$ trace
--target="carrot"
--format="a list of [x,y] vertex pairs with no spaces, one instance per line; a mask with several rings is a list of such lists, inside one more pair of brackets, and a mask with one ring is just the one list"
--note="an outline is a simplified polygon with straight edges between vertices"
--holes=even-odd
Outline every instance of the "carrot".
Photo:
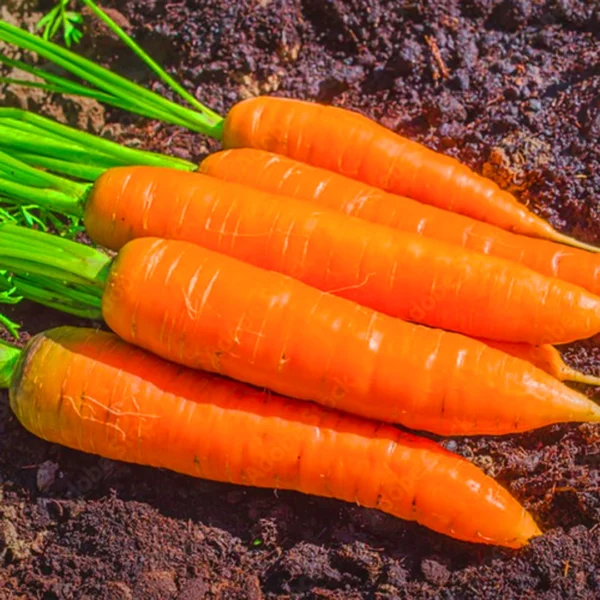
[[513,232],[542,238],[587,249],[595,249],[558,232],[548,223],[530,211],[511,194],[503,190],[493,181],[479,175],[455,159],[437,152],[397,134],[358,113],[336,107],[282,98],[259,97],[241,101],[230,110],[224,122],[222,141],[225,148],[250,147],[277,153],[366,183],[398,195],[407,196],[417,201],[473,218]]
[[558,278],[580,286],[595,294],[600,293],[600,257],[596,254],[548,241],[515,234],[465,216],[418,202],[409,198],[392,194],[358,181],[274,153],[248,148],[241,148],[213,153],[202,161],[199,171],[205,174],[272,193],[312,202],[323,207],[396,229],[415,233],[482,253],[518,262],[542,274]]
[[569,381],[581,383],[589,385],[600,386],[600,377],[585,374],[571,367],[564,362],[559,351],[551,345],[541,345],[537,346],[533,345],[486,340],[482,339],[481,341],[492,347],[500,350],[515,357],[520,358],[530,363],[553,376],[561,381]]
[[[146,237],[128,242],[113,258],[86,246],[34,230],[4,224],[0,228],[0,266],[13,274],[16,293],[62,310],[85,310],[101,319],[122,339],[182,365],[219,374],[301,400],[309,400],[353,414],[444,435],[515,433],[559,422],[600,421],[600,406],[526,362],[465,336],[410,324],[318,290],[280,273],[264,270],[187,242]],[[48,281],[68,282],[62,290],[48,285]]]
[[458,161],[397,134],[358,113],[345,109],[285,98],[263,97],[246,99],[236,104],[224,118],[202,104],[176,82],[91,0],[84,0],[85,4],[145,62],[170,87],[194,108],[185,108],[125,79],[55,44],[43,40],[7,23],[0,23],[0,40],[37,53],[91,84],[94,88],[83,87],[68,80],[21,63],[19,67],[47,81],[40,86],[64,93],[91,96],[103,102],[146,116],[186,127],[220,140],[225,148],[249,147],[270,151],[351,177],[395,194],[408,196],[418,201],[469,216],[514,232],[543,238],[593,251],[598,249],[560,233],[492,181],[479,175]]
[[[186,240],[265,269],[277,271],[322,290],[351,300],[391,316],[469,335],[504,341],[532,343],[564,343],[589,337],[600,331],[600,298],[572,284],[540,275],[522,265],[407,232],[399,231],[326,209],[316,209],[309,203],[269,194],[199,174],[175,171],[167,168],[142,166],[109,168],[90,189],[48,174],[67,192],[67,186],[76,186],[70,201],[45,198],[45,191],[33,186],[26,187],[0,177],[0,192],[51,208],[57,206],[69,214],[82,214],[86,231],[95,242],[116,251],[133,238],[147,236]],[[27,177],[40,172],[32,169],[24,172]],[[20,162],[10,158],[10,165]]]
[[164,468],[195,477],[255,487],[273,487],[352,502],[422,524],[430,529],[460,540],[518,548],[542,533],[531,516],[506,490],[465,459],[440,447],[434,442],[399,431],[393,427],[348,416],[307,403],[281,397],[199,371],[183,369],[123,342],[116,335],[95,330],[61,327],[34,336],[22,352],[5,345],[0,348],[1,387],[10,387],[10,406],[22,425],[35,436],[76,450],[126,462]]

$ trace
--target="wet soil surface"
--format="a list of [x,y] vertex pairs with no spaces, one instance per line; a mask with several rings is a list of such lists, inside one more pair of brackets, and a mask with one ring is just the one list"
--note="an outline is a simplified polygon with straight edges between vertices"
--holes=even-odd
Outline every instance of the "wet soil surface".
[[[600,598],[600,428],[592,426],[557,426],[515,437],[446,440],[442,443],[473,461],[511,490],[535,516],[547,533],[519,552],[461,544],[412,524],[348,504],[291,493],[249,489],[190,479],[167,472],[115,463],[45,443],[26,433],[11,416],[5,396],[0,401],[0,598],[194,599],[207,598]],[[600,3],[582,0],[453,0],[449,2],[381,0],[183,0],[175,2],[122,0],[104,3],[121,23],[190,90],[217,111],[224,112],[241,98],[267,93],[321,101],[359,110],[392,128],[462,160],[507,187],[559,229],[591,243],[600,243],[598,191],[600,187]],[[176,128],[152,123],[88,102],[61,99],[37,92],[0,89],[5,103],[24,106],[127,143],[195,159],[217,147],[214,142]],[[82,52],[157,90],[144,67],[89,18]],[[24,303],[11,313],[24,322],[23,336],[72,320]],[[52,2],[5,0],[0,7],[3,18],[30,25]],[[564,348],[570,363],[590,372],[600,372],[598,339]],[[599,390],[588,388],[585,393],[600,399]]]

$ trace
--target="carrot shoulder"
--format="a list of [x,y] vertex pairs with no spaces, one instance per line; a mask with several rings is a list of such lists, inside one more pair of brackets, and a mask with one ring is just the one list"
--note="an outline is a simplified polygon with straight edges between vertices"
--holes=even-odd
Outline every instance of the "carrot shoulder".
[[84,224],[93,240],[106,247],[117,249],[134,237],[151,236],[185,240],[265,269],[281,272],[316,288],[346,298],[394,317],[475,336],[505,341],[533,343],[564,343],[592,336],[600,330],[600,299],[577,286],[541,275],[521,265],[411,233],[395,230],[297,200],[268,194],[208,176],[149,167],[112,168],[97,181],[85,207]]
[[512,233],[501,228],[468,217],[393,194],[348,177],[276,154],[251,148],[240,148],[212,153],[200,163],[199,172],[224,180],[234,182],[271,193],[311,202],[317,205],[368,221],[404,231],[415,233],[482,253],[518,262],[544,275],[555,277],[582,287],[595,294],[600,293],[600,255],[549,241]]
[[39,437],[75,449],[113,459],[169,469],[186,475],[250,486],[280,488],[357,503],[409,520],[414,520],[438,532],[470,542],[520,547],[541,533],[530,514],[502,487],[462,457],[448,452],[435,443],[374,422],[354,418],[307,403],[286,399],[198,371],[182,369],[121,341],[115,335],[94,330],[63,327],[33,337],[19,361],[10,390],[10,406],[24,427]]
[[479,175],[455,159],[437,152],[397,134],[356,112],[336,107],[276,97],[257,97],[238,102],[228,113],[223,128],[224,148],[252,147],[284,155],[367,183],[381,189],[493,224],[507,230],[589,248],[585,245],[558,232],[492,181]]

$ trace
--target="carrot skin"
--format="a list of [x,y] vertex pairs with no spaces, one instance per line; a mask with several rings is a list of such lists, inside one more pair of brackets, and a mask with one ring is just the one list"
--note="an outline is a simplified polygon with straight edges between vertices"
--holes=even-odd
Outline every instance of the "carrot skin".
[[272,487],[343,500],[378,509],[404,519],[416,521],[436,531],[460,540],[518,548],[541,533],[530,514],[503,488],[468,461],[433,442],[378,423],[359,419],[306,403],[283,398],[202,372],[181,368],[125,343],[112,334],[95,330],[61,327],[33,337],[24,353],[10,389],[10,406],[25,429],[45,440],[112,459],[163,468],[196,477],[256,487]]
[[118,249],[133,238],[147,236],[186,240],[259,267],[289,275],[320,290],[335,294],[394,317],[479,337],[504,341],[532,343],[565,343],[589,337],[600,331],[600,299],[577,286],[544,276],[511,261],[484,255],[415,234],[395,230],[325,209],[317,208],[306,202],[263,193],[203,175],[150,167],[112,168],[97,181],[85,207],[84,223],[91,238],[105,247]]
[[390,192],[401,195],[516,232],[556,240],[563,237],[542,219],[536,216],[509,193],[499,188],[495,182],[479,175],[455,159],[439,153],[395,133],[358,113],[336,107],[289,99],[263,96],[240,101],[230,110],[225,120],[223,132],[223,147],[228,148],[252,147],[276,153],[356,179]]
[[167,359],[186,366],[220,374],[302,400],[309,400],[353,414],[446,435],[493,434],[515,433],[559,422],[600,420],[600,407],[532,365],[464,336],[411,324],[382,314],[345,299],[319,291],[292,278],[258,268],[191,243],[147,237],[131,241],[122,248],[110,268],[102,302],[103,317],[110,328],[122,338]]
[[200,165],[199,172],[227,181],[249,186],[265,192],[311,202],[319,206],[403,231],[415,233],[485,254],[518,262],[544,275],[555,277],[582,287],[595,294],[600,293],[600,255],[557,243],[516,234],[469,217],[415,201],[409,198],[389,193],[357,180],[273,153],[249,148],[240,148],[213,153],[205,158]]

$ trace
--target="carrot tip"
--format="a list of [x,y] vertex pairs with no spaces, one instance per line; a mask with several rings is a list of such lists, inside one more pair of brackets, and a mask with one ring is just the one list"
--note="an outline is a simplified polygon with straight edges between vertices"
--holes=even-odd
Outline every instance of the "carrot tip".
[[569,236],[557,232],[553,237],[554,241],[573,247],[587,251],[591,252],[596,253],[600,252],[600,247],[588,244],[587,244]]
[[530,513],[524,509],[523,509],[521,518],[516,530],[511,531],[512,535],[503,541],[495,540],[488,540],[488,543],[492,543],[513,549],[520,549],[528,546],[532,539],[542,536],[543,532],[539,527]]
[[562,374],[563,380],[575,382],[593,386],[600,386],[600,377],[586,374],[575,370],[570,368],[564,369]]
[[531,540],[544,534],[537,524],[532,516],[529,512],[525,512],[523,518],[521,529],[522,533],[519,539],[519,543],[520,547],[528,545]]

